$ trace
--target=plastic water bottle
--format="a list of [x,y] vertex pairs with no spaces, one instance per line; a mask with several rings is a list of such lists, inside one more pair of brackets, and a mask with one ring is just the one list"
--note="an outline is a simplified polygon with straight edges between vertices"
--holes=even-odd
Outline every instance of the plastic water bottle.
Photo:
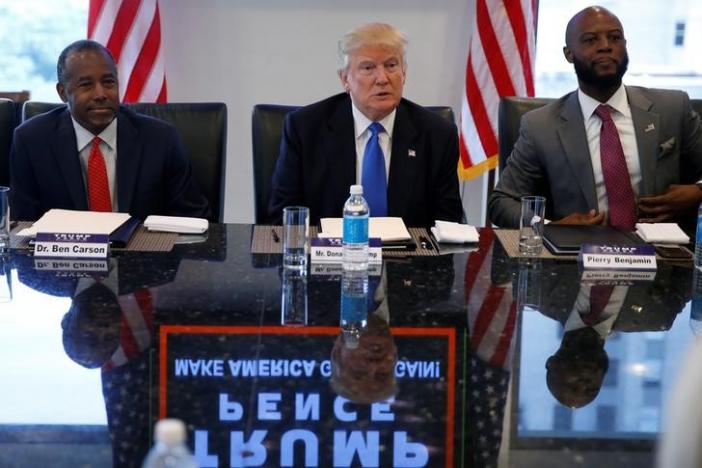
[[369,207],[363,196],[363,185],[352,185],[350,188],[350,196],[344,205],[343,212],[343,270],[367,270],[368,264],[368,227]]
[[341,307],[340,314],[340,324],[345,346],[351,349],[355,349],[358,345],[361,334],[366,330],[367,324],[368,271],[364,270],[359,271],[344,271],[342,275]]
[[690,327],[695,335],[699,335],[702,331],[702,271],[697,269],[693,270],[692,297],[690,308]]
[[702,269],[702,203],[698,209],[697,226],[695,247],[694,264],[697,269]]
[[175,419],[164,419],[157,422],[155,428],[155,445],[151,448],[144,461],[142,468],[198,468],[197,462],[186,445],[186,428],[182,421]]

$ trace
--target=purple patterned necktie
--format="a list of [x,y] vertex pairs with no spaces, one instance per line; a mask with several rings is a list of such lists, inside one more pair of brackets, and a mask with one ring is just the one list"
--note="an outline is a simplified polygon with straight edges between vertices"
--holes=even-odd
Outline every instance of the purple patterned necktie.
[[634,229],[636,221],[636,209],[635,198],[631,183],[630,177],[618,132],[611,116],[612,109],[609,105],[603,104],[598,106],[595,112],[602,121],[600,136],[600,155],[603,175],[609,207],[609,221],[612,226],[619,227],[630,231]]

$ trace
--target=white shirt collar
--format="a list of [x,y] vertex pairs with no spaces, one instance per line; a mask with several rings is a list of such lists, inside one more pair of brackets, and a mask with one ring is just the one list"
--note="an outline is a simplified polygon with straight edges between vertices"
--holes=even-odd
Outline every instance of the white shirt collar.
[[[82,151],[86,146],[90,144],[95,136],[93,133],[86,129],[76,121],[74,117],[71,115],[72,121],[76,136],[78,152]],[[110,149],[115,150],[116,144],[117,118],[114,118],[102,132],[98,136],[102,141],[108,145]]]
[[[606,103],[618,112],[630,118],[631,113],[627,97],[625,85],[621,84],[617,90]],[[583,115],[584,120],[587,121],[593,114],[596,108],[602,103],[586,94],[578,87],[578,99]]]
[[[366,130],[373,121],[369,119],[358,109],[352,101],[352,110],[355,126],[355,136],[357,140]],[[378,121],[383,127],[388,136],[392,136],[396,114],[396,109],[395,109],[384,118]]]

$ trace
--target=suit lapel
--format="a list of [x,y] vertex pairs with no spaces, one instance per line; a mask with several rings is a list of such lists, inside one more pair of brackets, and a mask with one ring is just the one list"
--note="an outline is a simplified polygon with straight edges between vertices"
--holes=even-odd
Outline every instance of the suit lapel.
[[116,180],[117,186],[118,207],[120,212],[132,212],[131,207],[142,150],[141,140],[138,135],[139,131],[134,125],[128,114],[124,109],[120,109],[118,116],[117,135],[117,158],[116,162],[117,174]]
[[421,153],[421,149],[414,146],[417,135],[417,131],[407,112],[405,105],[401,102],[397,109],[393,131],[390,168],[388,183],[388,213],[392,216],[403,216],[408,213],[411,198],[401,187],[413,187],[418,168],[422,159],[429,156]]
[[639,188],[639,196],[648,196],[654,194],[655,184],[655,174],[660,123],[660,115],[650,110],[652,103],[644,95],[634,88],[626,88],[636,138],[641,170],[641,184]]
[[88,205],[84,179],[77,148],[77,141],[71,117],[67,107],[59,117],[57,124],[57,129],[52,146],[52,150],[56,156],[59,167],[75,209],[80,210],[88,210]]
[[[356,184],[356,148],[353,115],[351,109],[351,100],[347,97],[330,116],[328,120],[324,160],[326,167],[317,169],[328,181],[329,186],[334,190],[335,204],[341,199],[341,207],[348,195],[349,186]],[[321,183],[327,185],[326,180]]]
[[577,92],[573,92],[567,98],[561,112],[561,120],[558,133],[567,158],[576,177],[589,208],[595,210],[598,206],[591,158],[587,140],[582,113],[578,100]]

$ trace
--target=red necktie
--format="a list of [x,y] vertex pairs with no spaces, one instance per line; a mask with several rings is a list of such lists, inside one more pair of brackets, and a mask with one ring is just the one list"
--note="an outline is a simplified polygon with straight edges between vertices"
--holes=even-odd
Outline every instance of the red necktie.
[[585,324],[591,327],[600,322],[602,313],[605,309],[609,302],[614,286],[608,285],[593,285],[590,290],[590,310],[586,313],[581,315],[581,318]]
[[105,161],[99,146],[101,140],[97,137],[93,138],[88,161],[88,172],[87,176],[88,182],[89,207],[90,211],[107,212],[111,212],[112,210],[110,191]]
[[630,177],[617,129],[611,117],[612,108],[608,105],[602,104],[597,107],[595,111],[602,121],[600,136],[600,155],[603,175],[609,207],[609,220],[610,224],[630,231],[634,229],[636,221],[636,209],[635,198],[631,183]]

